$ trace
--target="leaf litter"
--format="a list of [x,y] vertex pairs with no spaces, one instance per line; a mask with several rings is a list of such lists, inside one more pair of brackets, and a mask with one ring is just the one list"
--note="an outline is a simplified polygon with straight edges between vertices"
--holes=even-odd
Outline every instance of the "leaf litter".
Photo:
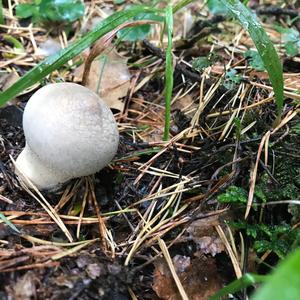
[[[112,164],[91,178],[71,181],[63,190],[52,193],[43,193],[43,197],[54,209],[54,219],[24,190],[15,177],[10,156],[16,157],[25,144],[18,112],[25,106],[31,91],[18,97],[10,110],[0,109],[0,201],[1,213],[21,231],[20,236],[2,221],[0,225],[0,298],[17,297],[56,299],[66,298],[95,299],[128,299],[136,297],[146,299],[180,299],[186,296],[190,299],[206,299],[245,270],[258,271],[261,267],[259,260],[268,263],[276,261],[272,250],[262,254],[254,253],[246,242],[246,233],[230,228],[230,222],[244,217],[246,207],[235,203],[220,203],[217,197],[233,184],[249,190],[249,183],[262,184],[262,174],[267,172],[271,182],[265,190],[272,191],[272,187],[279,184],[275,170],[279,160],[288,157],[288,166],[297,172],[299,137],[293,130],[299,123],[297,112],[298,73],[294,73],[288,67],[285,71],[285,92],[288,96],[282,121],[272,134],[265,134],[273,125],[275,111],[273,92],[265,72],[257,72],[245,59],[243,53],[254,47],[246,32],[237,29],[237,24],[213,16],[198,2],[186,8],[176,22],[173,50],[175,68],[172,107],[171,139],[167,143],[161,140],[164,123],[164,58],[165,40],[161,38],[163,28],[157,25],[144,42],[117,44],[92,62],[88,86],[106,98],[110,106],[115,109],[121,135],[121,142],[117,156]],[[2,28],[22,42],[26,53],[15,53],[14,44],[0,40],[1,51],[9,54],[2,57],[1,66],[7,74],[21,76],[40,60],[36,47],[50,39],[47,30],[34,26],[23,26],[5,6],[4,11],[8,24]],[[55,71],[43,82],[82,80],[83,65],[88,53],[69,61],[68,66]],[[83,31],[79,23],[73,23],[73,36],[63,29],[50,33],[63,48]],[[259,212],[270,225],[290,218],[288,212],[278,214],[278,206],[267,206]],[[103,3],[86,3],[86,21],[102,15]],[[210,56],[214,52],[215,60],[197,72],[192,65],[193,58]],[[249,203],[250,222],[257,223],[259,203],[255,197]],[[224,85],[225,73],[233,69],[238,80],[230,82],[230,89]],[[270,20],[265,20],[266,29],[276,43],[280,42],[278,35],[270,26]],[[280,56],[294,64],[299,63],[297,57],[289,57],[283,51]],[[67,229],[64,234],[59,226],[58,218]],[[66,239],[66,231],[74,238],[72,243]],[[110,4],[109,8],[119,9],[121,4]],[[297,183],[289,191],[297,191]],[[272,143],[272,153],[266,150]]]

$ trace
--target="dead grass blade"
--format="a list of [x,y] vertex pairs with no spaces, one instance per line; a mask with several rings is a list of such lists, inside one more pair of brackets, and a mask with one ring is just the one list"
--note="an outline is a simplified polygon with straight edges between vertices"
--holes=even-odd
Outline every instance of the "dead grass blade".
[[169,267],[171,273],[178,289],[181,296],[183,300],[189,300],[189,299],[177,274],[171,258],[167,247],[165,243],[162,239],[158,238],[158,243],[163,254]]
[[[73,242],[73,238],[58,214],[57,213],[52,207],[41,193],[29,179],[19,170],[18,171],[25,179],[26,177],[26,182],[21,178],[19,178],[21,184],[25,191],[35,199],[45,210],[54,221],[56,223],[66,236],[70,242]],[[15,168],[17,168],[16,164],[14,159],[13,159],[11,155],[10,158],[13,163]],[[30,190],[32,189],[36,194],[36,195]]]
[[225,246],[232,263],[233,267],[235,271],[236,277],[238,278],[242,277],[242,273],[237,257],[236,257],[232,248],[221,226],[220,225],[216,225],[218,226],[215,226],[216,230]]

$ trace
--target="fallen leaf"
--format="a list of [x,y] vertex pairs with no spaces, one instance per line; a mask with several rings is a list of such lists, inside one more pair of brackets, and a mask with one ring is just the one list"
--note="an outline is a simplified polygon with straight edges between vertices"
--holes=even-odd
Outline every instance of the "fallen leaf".
[[225,251],[225,247],[214,227],[218,225],[224,226],[223,218],[230,218],[227,214],[221,216],[217,215],[210,216],[203,218],[201,218],[191,223],[187,230],[189,234],[190,239],[191,239],[197,244],[198,250],[206,254],[210,254],[213,256],[224,251]]
[[[103,53],[98,59],[94,60],[91,66],[87,87],[97,93],[106,103],[110,107],[122,111],[124,108],[124,103],[120,100],[127,95],[130,85],[130,75],[127,64],[127,58],[124,57],[118,54],[116,50],[113,49],[106,53]],[[80,81],[82,78],[84,67],[84,65],[81,65],[74,71],[75,81]]]
[[[198,258],[192,258],[186,256],[176,255],[173,259],[173,263],[177,274],[190,300],[205,300],[218,291],[222,286],[221,280],[219,277],[215,261],[212,257],[206,257],[202,255]],[[181,298],[168,266],[164,260],[160,259],[155,262],[153,288],[159,298],[171,300],[180,300]]]

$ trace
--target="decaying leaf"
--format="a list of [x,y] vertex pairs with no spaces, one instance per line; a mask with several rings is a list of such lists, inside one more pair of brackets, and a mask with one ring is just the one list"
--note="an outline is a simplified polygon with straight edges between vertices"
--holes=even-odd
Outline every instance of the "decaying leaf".
[[[173,263],[177,274],[190,300],[206,300],[217,291],[221,288],[222,285],[218,273],[214,258],[202,256],[201,257],[192,259],[186,256],[176,255],[173,259]],[[156,261],[155,266],[153,288],[156,293],[161,299],[176,300],[180,300],[181,298],[168,266],[165,261],[162,259]]]
[[191,239],[197,244],[198,250],[206,254],[210,254],[213,256],[226,250],[225,249],[224,245],[216,231],[215,226],[219,225],[224,226],[224,222],[220,220],[220,216],[218,215],[211,216],[199,219],[191,223],[187,230],[189,234]]
[[[119,55],[117,51],[113,49],[108,51],[106,51],[99,57],[92,62],[89,75],[86,86],[92,90],[100,95],[102,99],[106,102],[109,107],[122,111],[124,107],[124,103],[120,100],[127,95],[130,84],[130,79],[131,77],[127,65],[127,58]],[[75,80],[78,81],[82,78],[84,69],[84,65],[82,65],[76,69],[75,74]]]

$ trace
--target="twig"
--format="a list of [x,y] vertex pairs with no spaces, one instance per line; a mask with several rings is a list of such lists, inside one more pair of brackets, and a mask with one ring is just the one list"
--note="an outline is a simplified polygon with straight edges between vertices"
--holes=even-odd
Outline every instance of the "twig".
[[256,11],[257,14],[272,15],[276,16],[285,15],[289,16],[293,18],[300,16],[298,15],[300,14],[296,11],[298,10],[282,8],[281,7],[269,6],[271,7],[266,7],[258,8]]

